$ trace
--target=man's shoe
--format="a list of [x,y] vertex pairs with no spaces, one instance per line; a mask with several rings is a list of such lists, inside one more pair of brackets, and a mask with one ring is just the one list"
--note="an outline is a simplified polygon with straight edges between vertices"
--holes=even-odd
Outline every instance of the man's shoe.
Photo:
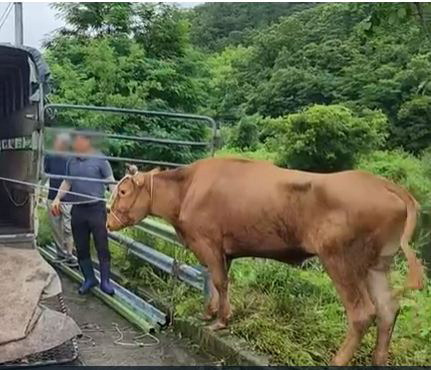
[[85,260],[79,261],[79,265],[82,272],[84,276],[84,281],[78,291],[80,295],[81,294],[87,294],[90,290],[92,288],[98,284],[98,282],[96,278],[95,277],[92,263],[91,259],[87,259]]
[[66,259],[65,264],[70,267],[75,268],[79,266],[77,258],[75,256],[71,255]]
[[102,261],[104,262],[100,262],[100,287],[103,292],[107,294],[112,295],[115,293],[114,287],[110,281],[110,262],[108,261]]

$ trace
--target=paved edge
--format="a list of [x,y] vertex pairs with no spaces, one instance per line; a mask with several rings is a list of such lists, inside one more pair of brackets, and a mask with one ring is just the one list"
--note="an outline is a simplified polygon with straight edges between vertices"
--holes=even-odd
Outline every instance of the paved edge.
[[199,345],[201,349],[218,358],[223,361],[225,365],[270,366],[270,360],[262,355],[257,354],[249,349],[249,344],[244,340],[226,332],[220,331],[216,333],[204,327],[202,322],[189,319],[179,318],[175,318],[173,324],[174,331],[183,335]]

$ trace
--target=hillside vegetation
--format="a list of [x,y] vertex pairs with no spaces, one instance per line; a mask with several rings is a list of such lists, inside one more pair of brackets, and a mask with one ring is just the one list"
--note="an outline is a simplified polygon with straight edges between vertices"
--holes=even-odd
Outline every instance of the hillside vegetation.
[[[360,168],[386,177],[408,188],[422,205],[422,226],[415,237],[415,247],[431,262],[431,247],[429,243],[431,180],[431,41],[429,29],[430,9],[429,4],[365,3],[300,4],[207,3],[190,9],[180,9],[164,4],[130,3],[56,3],[55,7],[66,21],[66,26],[46,40],[45,54],[53,74],[52,102],[116,106],[207,114],[221,122],[222,147],[216,154],[269,160],[281,166],[323,172]],[[245,259],[234,263],[231,275],[234,313],[231,332],[248,340],[253,348],[269,355],[274,363],[294,365],[319,365],[327,363],[340,342],[345,328],[343,310],[331,283],[316,261],[301,268],[293,268],[276,262]],[[395,365],[425,365],[431,363],[431,291],[428,285],[426,290],[407,295],[394,334],[391,363]],[[56,116],[57,124],[88,127],[109,132],[193,140],[206,140],[210,134],[206,128],[193,122],[132,117],[63,113]],[[126,255],[123,250],[113,244],[114,261],[128,280],[123,282],[131,288],[143,287],[175,309],[176,315],[195,318],[201,310],[202,295]],[[109,154],[188,163],[207,155],[207,151],[181,147],[108,142],[105,149]],[[152,239],[147,234],[127,232],[186,263],[197,264],[196,260],[186,251]],[[368,364],[375,333],[369,332],[356,359],[356,364]],[[401,258],[395,266],[394,283],[400,285],[404,276],[404,263]]]

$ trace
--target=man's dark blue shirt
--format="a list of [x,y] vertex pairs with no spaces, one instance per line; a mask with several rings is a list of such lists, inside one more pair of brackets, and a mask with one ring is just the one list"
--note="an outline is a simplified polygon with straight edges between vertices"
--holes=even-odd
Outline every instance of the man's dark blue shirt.
[[[68,158],[64,156],[46,155],[44,159],[44,169],[45,173],[49,174],[60,175],[66,175]],[[59,188],[63,180],[60,178],[50,178],[49,181],[50,190],[49,188],[48,199],[53,200],[56,196]],[[66,194],[61,201],[67,202],[71,200],[70,194]]]

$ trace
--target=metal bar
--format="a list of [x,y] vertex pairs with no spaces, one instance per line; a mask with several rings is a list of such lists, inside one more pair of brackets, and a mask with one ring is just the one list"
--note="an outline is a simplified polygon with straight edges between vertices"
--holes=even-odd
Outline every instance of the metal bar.
[[134,225],[137,229],[163,239],[168,242],[178,245],[183,246],[176,233],[174,228],[168,225],[163,224],[154,220],[147,218],[141,222],[137,225]]
[[106,113],[125,114],[133,114],[146,116],[165,117],[180,119],[190,119],[204,121],[208,123],[213,127],[218,127],[217,123],[211,117],[199,115],[182,113],[150,111],[144,110],[123,108],[109,107],[90,106],[82,105],[60,104],[48,104],[45,106],[45,110],[58,108],[63,109],[94,111]]
[[80,105],[62,104],[48,104],[44,107],[44,111],[51,109],[65,109],[76,110],[95,111],[104,113],[127,114],[132,114],[157,117],[166,117],[178,119],[189,119],[203,121],[207,122],[212,128],[213,134],[211,144],[211,155],[213,156],[215,152],[220,128],[218,123],[213,118],[206,116],[191,114],[168,112],[162,112],[133,109],[109,107],[104,107]]
[[16,232],[18,233],[10,234],[1,234],[0,237],[0,243],[20,243],[28,241],[31,241],[35,239],[35,237],[34,233],[24,233]]
[[108,156],[95,154],[80,154],[72,152],[63,152],[51,150],[44,150],[43,153],[50,155],[58,155],[67,157],[86,158],[93,158],[109,160],[110,161],[125,162],[145,164],[151,164],[160,166],[173,167],[181,167],[185,166],[184,164],[169,162],[138,159],[119,157]]
[[[96,137],[103,137],[115,139],[120,140],[125,140],[143,142],[148,142],[160,144],[165,144],[187,146],[194,146],[205,147],[209,146],[210,142],[199,142],[178,140],[166,139],[149,137],[139,136],[132,136],[120,134],[114,134],[101,132],[91,131],[85,131],[85,135]],[[81,131],[67,128],[57,127],[46,127],[45,129],[50,131],[59,132],[66,132],[70,134],[78,134],[83,132]]]
[[161,270],[171,275],[177,275],[178,278],[197,289],[204,290],[204,281],[205,279],[201,271],[185,264],[179,264],[172,258],[145,245],[119,233],[108,232],[109,238],[129,248],[132,254],[156,267]]
[[15,25],[14,23],[15,31],[15,45],[20,46],[24,45],[23,44],[23,34],[24,36],[23,29],[23,6],[22,2],[16,2],[14,3],[15,15]]
[[[131,292],[124,288],[119,284],[114,281],[112,281],[116,291],[115,296],[110,296],[104,293],[97,287],[93,288],[92,291],[95,295],[111,307],[128,320],[145,331],[148,331],[157,324],[163,326],[167,325],[167,316],[162,312]],[[70,277],[77,281],[82,282],[83,278],[79,272],[62,263],[56,263],[55,265],[57,266]],[[39,247],[39,250],[46,259],[51,262],[55,259],[55,249],[49,245],[44,247]],[[99,279],[100,275],[96,268],[96,275]],[[142,316],[146,318],[144,320]]]
[[116,184],[119,182],[110,180],[93,178],[75,176],[61,175],[52,174],[43,172],[42,177],[57,179],[74,180],[85,181],[101,183],[108,184]]

